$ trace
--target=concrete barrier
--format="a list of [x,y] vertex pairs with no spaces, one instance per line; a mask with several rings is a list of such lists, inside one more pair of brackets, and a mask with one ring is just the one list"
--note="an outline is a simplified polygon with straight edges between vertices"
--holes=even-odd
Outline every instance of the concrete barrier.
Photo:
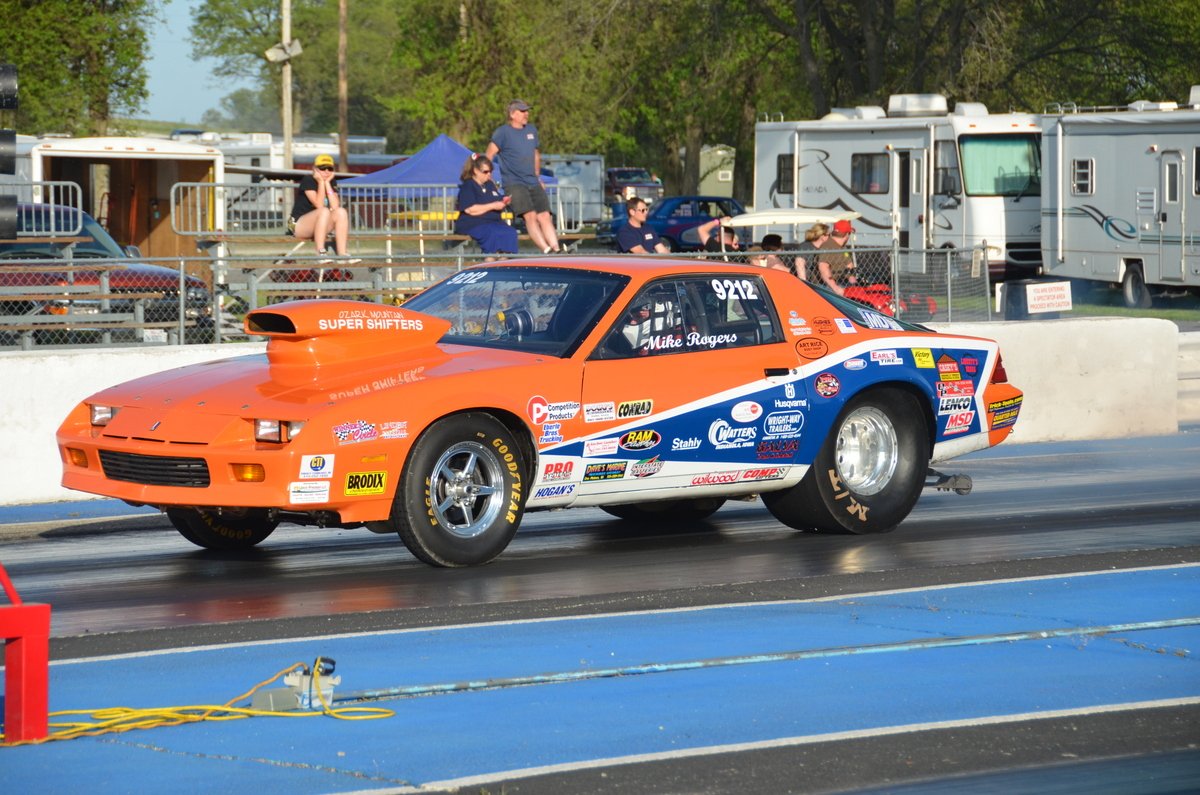
[[[1200,421],[1200,368],[1200,332],[1180,336],[1174,324],[1161,319],[1093,319],[940,325],[939,329],[998,340],[1010,380],[1025,391],[1024,408],[1011,440],[1024,442],[1168,434],[1176,432],[1180,421]],[[54,434],[60,421],[80,400],[105,387],[146,374],[216,358],[264,352],[265,342],[228,345],[70,350],[52,353],[0,352],[0,433],[7,455],[0,457],[0,505],[89,498],[59,486],[61,467]]]

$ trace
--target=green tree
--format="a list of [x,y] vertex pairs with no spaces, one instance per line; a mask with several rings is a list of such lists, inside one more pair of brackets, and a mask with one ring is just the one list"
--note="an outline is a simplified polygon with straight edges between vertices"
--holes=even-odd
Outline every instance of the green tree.
[[17,130],[28,135],[52,132],[74,135],[103,135],[109,133],[112,117],[136,114],[147,97],[145,64],[148,58],[147,32],[158,18],[160,4],[152,0],[41,0],[37,2],[6,0],[0,3],[0,58],[19,67],[20,105],[16,115]]

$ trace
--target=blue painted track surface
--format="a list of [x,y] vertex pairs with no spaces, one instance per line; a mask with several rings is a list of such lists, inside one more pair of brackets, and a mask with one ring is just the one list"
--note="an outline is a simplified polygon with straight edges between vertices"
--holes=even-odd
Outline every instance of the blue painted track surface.
[[456,692],[370,701],[397,712],[383,720],[343,721],[324,716],[289,718],[259,717],[0,749],[0,792],[169,792],[190,791],[318,793],[400,789],[436,782],[480,782],[499,772],[541,767],[557,769],[640,755],[694,753],[740,744],[797,743],[853,732],[897,732],[942,723],[966,725],[1157,702],[1164,705],[1200,701],[1200,566],[1188,565],[790,602],[393,632],[173,651],[51,665],[51,710],[223,703],[290,664],[323,656],[337,659],[338,700],[353,692],[405,692],[459,688]]

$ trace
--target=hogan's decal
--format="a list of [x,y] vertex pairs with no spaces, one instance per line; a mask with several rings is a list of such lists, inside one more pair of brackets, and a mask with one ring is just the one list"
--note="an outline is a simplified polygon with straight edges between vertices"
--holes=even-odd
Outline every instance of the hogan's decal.
[[575,484],[561,484],[563,485],[543,486],[536,489],[533,495],[533,499],[559,497],[568,496],[572,494],[575,488]]

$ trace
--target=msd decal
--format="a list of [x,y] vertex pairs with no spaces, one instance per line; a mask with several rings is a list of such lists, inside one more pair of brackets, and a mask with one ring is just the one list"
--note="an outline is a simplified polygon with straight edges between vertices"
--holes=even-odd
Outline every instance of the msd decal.
[[975,411],[964,411],[949,415],[944,433],[948,435],[961,433],[969,430],[974,418]]

